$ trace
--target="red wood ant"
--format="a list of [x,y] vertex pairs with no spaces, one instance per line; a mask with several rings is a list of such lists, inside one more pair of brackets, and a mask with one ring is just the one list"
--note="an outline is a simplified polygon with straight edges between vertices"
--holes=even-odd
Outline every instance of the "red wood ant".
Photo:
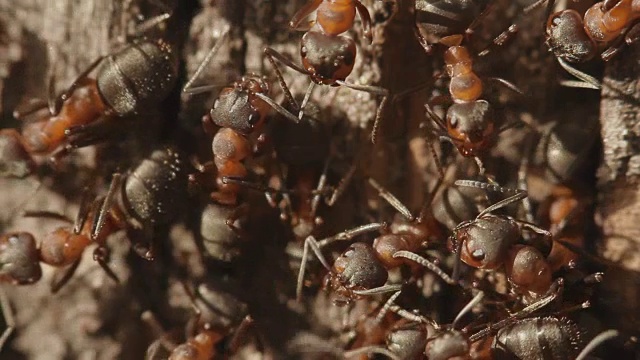
[[[173,360],[205,360],[214,358],[217,354],[216,345],[224,339],[231,329],[215,328],[214,324],[207,322],[202,323],[202,311],[199,306],[196,297],[187,286],[183,284],[186,292],[191,302],[192,308],[195,314],[193,318],[186,327],[186,341],[179,345],[172,342],[168,339],[166,334],[151,311],[146,311],[141,315],[142,319],[158,334],[159,339],[150,345],[147,351],[146,358],[151,359],[156,359],[164,349],[169,351],[168,359]],[[235,330],[234,339],[244,334],[253,321],[251,317],[247,314],[237,326]]]
[[[305,241],[302,260],[297,285],[297,297],[301,298],[302,289],[309,249],[310,248],[329,272],[324,280],[324,286],[334,291],[337,295],[336,304],[344,304],[363,296],[393,291],[397,290],[401,285],[385,285],[388,278],[388,270],[394,269],[405,263],[405,259],[397,259],[395,254],[403,251],[414,252],[420,249],[424,243],[428,242],[432,233],[429,222],[422,217],[415,218],[407,208],[394,196],[386,190],[373,179],[369,179],[369,183],[378,191],[381,197],[387,201],[407,219],[409,223],[394,225],[391,232],[380,236],[375,239],[372,245],[362,242],[355,242],[335,260],[332,268],[321,253],[321,247],[338,240],[349,240],[358,235],[374,231],[384,231],[388,226],[384,223],[373,223],[342,232],[331,237],[318,241],[312,236],[307,237]],[[425,259],[423,265],[450,284],[456,283],[435,264]]]
[[[546,43],[557,58],[563,68],[593,88],[600,89],[600,83],[594,78],[572,67],[569,63],[581,63],[589,60],[596,56],[600,49],[607,46],[613,41],[620,38],[624,34],[624,43],[629,44],[636,42],[639,38],[640,27],[635,22],[640,16],[640,10],[632,0],[617,0],[613,1],[600,1],[593,5],[585,12],[584,17],[574,10],[565,10],[551,14],[548,19],[546,27]],[[607,48],[600,56],[604,61],[608,61],[621,50],[621,40]]]
[[[93,257],[107,273],[112,278],[117,281],[117,277],[110,269],[107,264],[109,253],[105,243],[107,237],[120,229],[127,229],[130,240],[136,237],[132,235],[135,230],[143,231],[151,239],[154,225],[169,222],[177,216],[186,191],[186,174],[181,154],[171,147],[164,147],[153,152],[129,173],[123,181],[123,176],[118,173],[114,174],[108,191],[105,197],[92,200],[85,195],[74,223],[73,227],[62,227],[45,236],[38,248],[33,235],[24,232],[7,234],[1,238],[0,257],[4,261],[2,279],[19,285],[33,283],[41,278],[40,262],[56,267],[69,266],[62,277],[52,282],[52,292],[57,292],[71,277],[77,268],[84,250],[92,243],[98,244]],[[24,216],[45,217],[71,222],[66,216],[46,211],[27,211]],[[142,256],[148,259],[153,259],[152,249],[135,242],[134,249]]]
[[[0,130],[0,137],[14,146],[22,145],[24,150],[12,151],[13,156],[4,161],[9,161],[13,164],[20,163],[12,159],[18,159],[23,163],[31,163],[30,157],[34,155],[51,154],[52,161],[56,161],[72,148],[90,145],[102,140],[106,129],[122,117],[137,113],[162,101],[173,87],[177,76],[177,66],[170,46],[162,40],[155,41],[143,40],[134,43],[117,52],[97,58],[61,95],[49,99],[47,115],[40,115],[41,111],[47,107],[47,103],[39,100],[32,102],[25,110],[16,110],[13,115],[20,120],[33,114],[37,119],[24,125],[19,140],[16,133],[10,130]],[[102,64],[95,79],[89,77],[90,73]]]
[[[443,326],[428,318],[412,313],[392,304],[399,293],[394,294],[387,302],[382,311],[390,310],[418,325],[394,336],[394,342],[389,342],[388,347],[397,355],[413,355],[402,359],[420,358],[423,353],[428,359],[441,359],[466,358],[472,355],[472,346],[481,345],[480,341],[485,341],[489,346],[482,358],[509,358],[574,359],[576,346],[580,341],[580,335],[577,326],[566,318],[548,317],[527,317],[556,299],[562,287],[558,286],[550,294],[512,315],[472,335],[468,335],[466,330],[456,330],[456,325],[464,315],[482,300],[484,293],[480,291],[457,315],[451,325]],[[618,331],[608,330],[595,337],[580,353],[575,359],[583,359],[597,346],[618,335]],[[489,342],[485,338],[495,332],[493,340]],[[422,341],[409,341],[422,338]]]
[[359,13],[364,30],[364,34],[367,39],[372,40],[370,15],[366,7],[358,0],[312,0],[296,13],[290,23],[290,28],[297,28],[306,17],[317,9],[316,21],[317,29],[312,28],[304,34],[301,40],[300,53],[302,62],[302,66],[295,63],[271,48],[265,47],[264,52],[271,64],[276,68],[275,59],[292,69],[302,74],[309,76],[312,81],[300,107],[299,118],[302,118],[304,109],[315,84],[335,86],[344,86],[358,91],[362,91],[381,96],[381,101],[375,116],[371,137],[375,144],[380,119],[386,105],[389,93],[387,89],[375,86],[354,84],[344,81],[352,72],[355,63],[356,53],[356,46],[354,40],[341,34],[353,28],[356,10]]

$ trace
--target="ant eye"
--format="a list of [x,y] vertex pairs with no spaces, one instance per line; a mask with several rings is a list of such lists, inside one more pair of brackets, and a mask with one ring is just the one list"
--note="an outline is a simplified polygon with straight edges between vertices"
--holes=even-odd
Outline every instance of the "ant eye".
[[480,261],[484,260],[484,259],[486,255],[484,251],[480,249],[475,249],[471,255],[475,260]]
[[458,123],[458,118],[454,116],[455,117],[451,117],[449,121],[450,125],[450,126],[454,128],[458,126],[459,122]]
[[253,126],[254,125],[259,121],[260,117],[261,116],[257,113],[252,113],[250,116],[249,114],[248,123]]

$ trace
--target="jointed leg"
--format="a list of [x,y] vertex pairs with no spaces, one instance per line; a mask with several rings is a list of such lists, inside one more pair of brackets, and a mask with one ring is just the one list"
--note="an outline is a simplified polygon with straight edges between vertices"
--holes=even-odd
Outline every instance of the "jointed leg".
[[210,61],[213,56],[218,52],[221,47],[226,41],[229,34],[229,28],[227,27],[216,42],[216,43],[207,54],[201,63],[192,77],[188,80],[183,89],[183,93],[193,95],[202,92],[210,90],[210,88],[198,87],[199,88],[192,87],[193,82],[198,78]]
[[0,305],[2,312],[3,317],[7,327],[2,334],[0,338],[0,351],[2,351],[4,345],[13,332],[15,328],[15,321],[14,314],[12,310],[6,293],[3,287],[0,287]]
[[298,276],[296,290],[296,297],[299,302],[302,298],[302,289],[304,281],[304,276],[306,269],[306,264],[308,259],[309,253],[309,247],[313,251],[316,256],[327,270],[331,271],[331,267],[321,252],[320,247],[318,243],[313,236],[308,236],[305,240],[301,264]]

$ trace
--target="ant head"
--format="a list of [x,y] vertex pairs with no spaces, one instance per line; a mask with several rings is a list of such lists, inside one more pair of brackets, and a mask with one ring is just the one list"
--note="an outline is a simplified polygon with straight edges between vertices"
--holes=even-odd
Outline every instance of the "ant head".
[[498,131],[494,123],[494,114],[488,102],[484,100],[477,100],[477,101],[466,103],[456,103],[449,107],[446,118],[448,133],[460,151],[465,156],[476,156],[493,146],[494,141]]
[[0,177],[5,177],[24,178],[32,174],[35,168],[35,163],[27,151],[17,131],[10,129],[0,131]]
[[594,57],[597,52],[597,47],[595,43],[585,31],[581,15],[576,10],[565,10],[553,14],[548,18],[546,29],[546,41],[551,50],[558,57],[564,59],[569,62],[576,63],[585,62]]
[[520,230],[517,224],[508,219],[492,215],[485,215],[485,216],[467,223],[466,226],[456,228],[453,235],[449,240],[453,250],[460,248],[460,257],[463,262],[473,267],[482,269],[493,270],[501,266],[505,260],[509,248],[520,239]]
[[442,360],[462,358],[466,358],[468,356],[470,349],[469,339],[460,331],[453,329],[452,329],[439,332],[435,337],[428,339],[425,348],[425,354],[429,360]]
[[432,334],[433,330],[430,325],[424,324],[410,323],[408,324],[401,320],[400,324],[395,326],[389,333],[386,340],[387,348],[401,359],[418,359],[422,357],[427,342],[427,338]]
[[330,36],[314,31],[309,31],[302,37],[301,46],[301,56],[303,65],[314,82],[321,84],[334,85],[337,80],[345,80],[354,68],[356,55],[356,48],[354,40],[345,36]]
[[34,237],[29,233],[24,232],[8,233],[0,238],[0,278],[6,278],[13,283],[18,285],[34,283],[41,278],[42,272],[39,261],[39,256],[38,251]]
[[350,290],[359,290],[376,288],[385,284],[388,278],[388,273],[384,266],[377,258],[375,252],[372,247],[364,243],[354,243],[335,260],[333,267],[334,276],[340,286]]
[[216,125],[225,128],[229,128],[242,134],[246,135],[258,129],[264,122],[267,114],[271,108],[268,104],[256,96],[257,93],[268,95],[269,91],[269,86],[262,77],[255,75],[247,75],[240,80],[235,82],[232,86],[223,88],[210,111],[210,115]]

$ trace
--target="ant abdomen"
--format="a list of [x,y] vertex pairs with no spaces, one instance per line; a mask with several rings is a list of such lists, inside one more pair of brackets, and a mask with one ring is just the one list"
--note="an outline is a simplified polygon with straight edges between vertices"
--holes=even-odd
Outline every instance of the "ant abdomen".
[[407,323],[402,319],[388,334],[386,343],[389,350],[401,359],[422,359],[427,340],[432,335],[433,329],[428,326],[426,328],[414,323]]
[[[210,203],[203,209],[200,224],[200,234],[206,255],[214,259],[225,262],[231,262],[241,254],[240,242],[240,238],[227,223],[227,219],[233,214],[235,207],[226,206],[213,203]],[[243,219],[238,219],[235,225],[239,228],[244,228],[240,223]]]
[[319,32],[309,31],[302,37],[301,44],[301,56],[303,66],[309,74],[314,83],[338,86],[337,80],[344,81],[354,68],[356,55],[356,48],[354,40],[345,36],[329,36]]
[[495,359],[542,359],[567,360],[575,358],[580,341],[580,332],[574,323],[565,318],[547,317],[538,317],[521,320],[498,331],[492,345],[492,354]]
[[8,281],[16,285],[22,285],[35,283],[41,278],[42,274],[37,246],[35,239],[30,233],[23,232],[7,233],[0,237],[0,281]]
[[97,88],[107,105],[119,116],[136,113],[162,101],[172,89],[177,77],[177,65],[169,45],[162,41],[140,41],[128,46],[119,52],[107,57],[97,76]]
[[127,219],[132,218],[146,226],[171,222],[175,217],[179,215],[187,196],[187,164],[181,152],[171,146],[167,146],[152,152],[150,156],[142,161],[127,177],[123,185],[123,192],[120,198],[121,204],[120,208],[128,214]]

